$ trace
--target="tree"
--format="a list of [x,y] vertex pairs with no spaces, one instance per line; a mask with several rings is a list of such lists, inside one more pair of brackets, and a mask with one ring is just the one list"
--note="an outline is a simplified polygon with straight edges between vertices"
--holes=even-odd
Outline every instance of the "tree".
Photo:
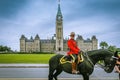
[[108,46],[107,42],[103,41],[100,43],[101,50],[102,49],[107,49],[108,47]]
[[0,51],[4,51],[3,52],[5,51],[10,52],[8,51],[12,51],[11,48],[6,46],[0,45]]
[[118,49],[116,50],[120,52],[120,48],[116,48]]
[[116,46],[111,46],[111,44],[108,48],[108,50],[113,51],[111,52],[115,52],[117,50]]

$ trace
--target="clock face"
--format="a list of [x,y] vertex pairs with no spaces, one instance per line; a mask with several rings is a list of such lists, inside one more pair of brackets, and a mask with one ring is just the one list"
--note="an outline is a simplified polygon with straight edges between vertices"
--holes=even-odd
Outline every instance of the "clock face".
[[62,18],[59,16],[58,19],[59,20]]

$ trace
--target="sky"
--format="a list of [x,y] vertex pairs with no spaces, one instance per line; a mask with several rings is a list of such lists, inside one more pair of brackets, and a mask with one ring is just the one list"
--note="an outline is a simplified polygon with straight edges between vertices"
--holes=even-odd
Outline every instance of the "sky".
[[[58,6],[58,0],[0,0],[0,45],[8,46],[11,47],[12,50],[16,50],[19,51],[20,49],[20,45],[19,40],[22,34],[23,34],[29,39],[32,35],[34,39],[37,33],[40,37],[40,39],[50,39],[55,33],[55,22]],[[63,24],[64,34],[64,38],[68,38],[70,33],[70,32],[74,31],[77,34],[82,35],[84,39],[91,38],[95,34],[98,40],[98,46],[101,41],[105,41],[106,42],[110,45],[117,46],[115,47],[120,47],[120,0],[74,0],[61,0],[60,4],[63,17]]]

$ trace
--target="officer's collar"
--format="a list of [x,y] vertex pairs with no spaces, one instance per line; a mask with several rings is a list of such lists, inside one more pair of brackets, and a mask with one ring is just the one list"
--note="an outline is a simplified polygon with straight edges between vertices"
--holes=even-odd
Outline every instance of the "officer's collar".
[[71,38],[70,40],[75,40]]

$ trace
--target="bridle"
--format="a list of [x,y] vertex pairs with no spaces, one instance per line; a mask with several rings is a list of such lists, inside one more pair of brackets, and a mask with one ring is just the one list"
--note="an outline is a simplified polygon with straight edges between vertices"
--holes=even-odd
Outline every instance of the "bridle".
[[[108,69],[108,67],[112,66],[112,64],[102,65],[103,64],[98,64],[98,66],[104,69]],[[118,60],[118,58],[114,56],[112,56],[110,60],[112,61],[113,59]]]

